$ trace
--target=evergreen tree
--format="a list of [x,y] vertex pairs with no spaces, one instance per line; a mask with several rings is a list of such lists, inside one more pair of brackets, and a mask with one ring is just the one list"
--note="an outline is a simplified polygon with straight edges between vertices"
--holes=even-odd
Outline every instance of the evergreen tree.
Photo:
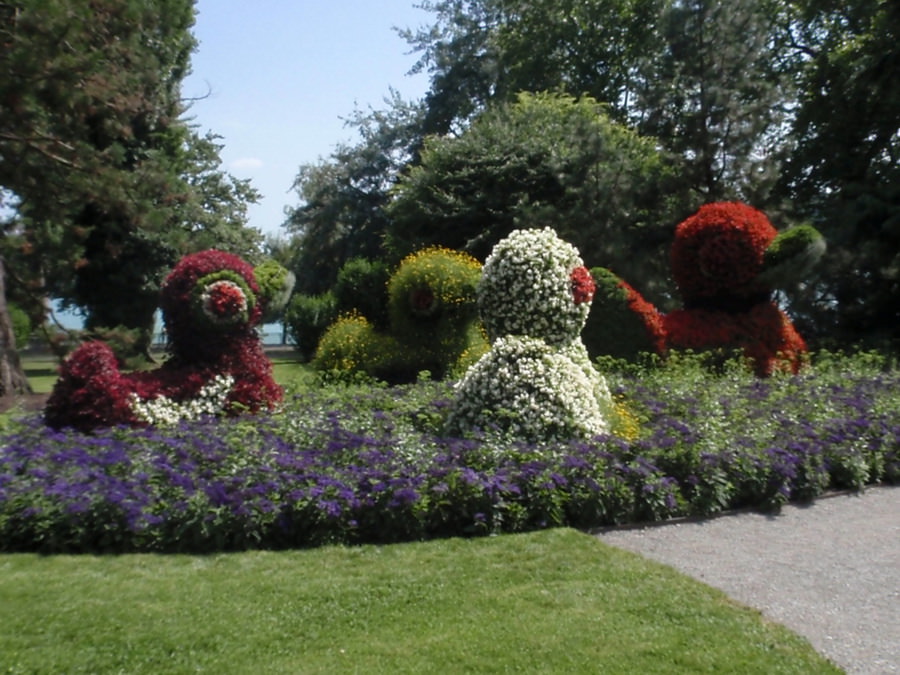
[[180,89],[195,42],[190,32],[194,17],[193,0],[99,0],[87,4],[73,0],[23,0],[0,5],[0,65],[5,73],[0,92],[0,185],[16,217],[4,224],[7,259],[16,263],[17,294],[26,290],[35,296],[52,295],[84,310],[89,328],[122,326],[139,331],[138,351],[148,346],[159,281],[178,256],[212,240],[203,234],[213,230],[241,252],[255,247],[260,235],[244,228],[244,203],[257,197],[246,182],[232,179],[218,171],[218,148],[211,137],[200,137],[184,120]]
[[671,151],[684,158],[684,179],[699,203],[739,198],[765,209],[772,186],[778,175],[777,154],[786,112],[795,96],[780,65],[779,44],[775,39],[778,18],[777,3],[766,0],[733,0],[725,4],[708,0],[671,0],[658,17],[657,27],[640,62],[640,93],[630,114],[642,132],[657,138]]

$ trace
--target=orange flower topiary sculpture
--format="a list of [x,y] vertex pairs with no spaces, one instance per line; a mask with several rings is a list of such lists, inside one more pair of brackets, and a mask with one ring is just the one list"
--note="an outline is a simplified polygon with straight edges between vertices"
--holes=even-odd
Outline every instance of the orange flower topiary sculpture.
[[[660,313],[630,286],[605,269],[593,270],[599,286],[594,311],[614,314],[643,328],[644,344],[663,354],[669,350],[737,350],[750,360],[757,375],[765,376],[777,371],[798,372],[807,345],[786,315],[772,300],[773,290],[787,281],[801,278],[821,256],[825,248],[824,240],[814,228],[804,225],[779,233],[761,211],[739,202],[708,203],[677,226],[671,253],[672,273],[683,301],[683,307],[667,314]],[[612,352],[601,347],[598,352]]]

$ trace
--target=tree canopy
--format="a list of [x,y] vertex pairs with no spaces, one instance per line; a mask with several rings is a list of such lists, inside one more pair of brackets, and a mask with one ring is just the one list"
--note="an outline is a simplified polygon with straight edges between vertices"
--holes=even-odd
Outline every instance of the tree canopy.
[[[900,345],[900,288],[898,166],[900,135],[898,4],[889,0],[736,0],[727,4],[701,0],[426,0],[421,6],[433,14],[432,25],[401,32],[418,56],[412,71],[428,73],[431,82],[414,118],[404,121],[403,137],[420,139],[402,165],[365,162],[366,142],[350,150],[358,175],[368,175],[367,203],[344,201],[340,219],[318,221],[316,238],[304,229],[303,259],[316,260],[317,241],[341,240],[346,222],[373,244],[381,235],[394,248],[434,240],[474,250],[513,222],[531,222],[580,223],[570,231],[587,233],[608,215],[624,238],[605,237],[616,257],[655,241],[658,256],[666,247],[658,238],[640,239],[674,226],[673,212],[714,200],[741,199],[766,212],[780,228],[808,220],[825,234],[830,246],[817,279],[787,296],[802,330],[817,339],[831,332],[843,343],[864,339],[886,339]],[[660,160],[678,168],[664,188],[669,199],[646,200],[639,196],[649,183],[641,178],[614,184],[614,196],[577,183],[600,166],[594,151],[627,126]],[[597,123],[579,126],[581,147],[565,158],[541,147],[541,140],[524,131],[526,121],[513,118],[523,92],[551,92],[593,105]],[[341,182],[346,147],[328,165],[333,175],[317,172],[298,176],[299,213],[311,207],[309,187],[324,195]],[[641,290],[656,284],[651,265],[642,270],[622,268],[630,283]],[[539,113],[530,130],[560,138]],[[325,258],[339,267],[345,258],[331,245]],[[620,163],[607,154],[609,172],[631,160],[628,153]],[[578,219],[585,213],[602,214],[591,226]],[[626,204],[641,204],[641,212],[627,212]],[[380,131],[391,136],[390,123]]]
[[190,31],[194,20],[194,0],[98,0],[88,3],[71,0],[21,0],[0,5],[0,66],[5,74],[0,83],[0,178],[5,210],[3,255],[8,267],[10,293],[29,296],[33,309],[46,296],[57,297],[85,311],[88,328],[123,326],[141,332],[140,346],[148,345],[160,280],[180,255],[212,244],[245,254],[256,250],[262,237],[246,227],[246,205],[258,197],[247,181],[238,180],[220,171],[216,137],[199,134],[186,118],[180,88],[196,43]]
[[434,136],[427,138],[418,163],[401,176],[387,210],[391,220],[387,233],[389,246],[404,254],[433,244],[463,250],[483,260],[497,242],[517,228],[551,226],[566,240],[576,245],[589,265],[610,267],[622,275],[645,279],[650,293],[664,289],[668,266],[660,247],[687,207],[678,201],[676,165],[659,152],[654,142],[611,120],[602,106],[588,96],[578,100],[564,94],[522,94],[512,103],[492,107],[475,120],[460,137]]

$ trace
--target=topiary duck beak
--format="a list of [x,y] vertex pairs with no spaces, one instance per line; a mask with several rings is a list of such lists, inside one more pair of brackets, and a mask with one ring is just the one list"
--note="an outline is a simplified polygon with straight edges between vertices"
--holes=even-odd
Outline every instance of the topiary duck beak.
[[759,276],[759,281],[768,286],[775,288],[782,288],[804,279],[825,253],[827,246],[824,237],[811,225],[801,225],[780,233],[772,242],[765,252],[762,271]]

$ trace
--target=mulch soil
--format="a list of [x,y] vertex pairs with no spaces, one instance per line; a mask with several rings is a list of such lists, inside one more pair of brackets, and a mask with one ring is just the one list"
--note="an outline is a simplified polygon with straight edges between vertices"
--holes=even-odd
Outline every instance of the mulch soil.
[[42,411],[49,396],[47,393],[38,393],[36,394],[0,396],[0,413],[6,412],[12,409],[28,413]]

